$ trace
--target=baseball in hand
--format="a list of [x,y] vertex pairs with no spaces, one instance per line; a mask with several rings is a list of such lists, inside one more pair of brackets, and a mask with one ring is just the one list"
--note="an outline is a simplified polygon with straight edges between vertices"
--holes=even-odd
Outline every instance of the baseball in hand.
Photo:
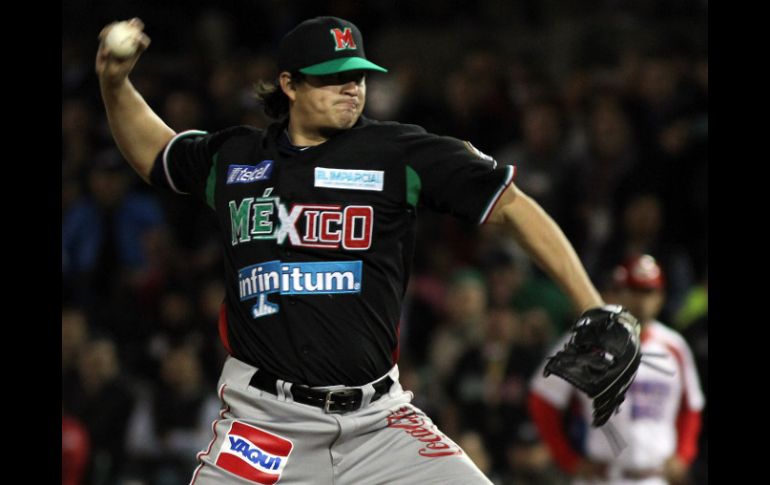
[[111,54],[118,58],[128,58],[134,55],[138,48],[141,31],[135,26],[126,21],[122,21],[115,24],[109,31],[104,39],[105,45]]

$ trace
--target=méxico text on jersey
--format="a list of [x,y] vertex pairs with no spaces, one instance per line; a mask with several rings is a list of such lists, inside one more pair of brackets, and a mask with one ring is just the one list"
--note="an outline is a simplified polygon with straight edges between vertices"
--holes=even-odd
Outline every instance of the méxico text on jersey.
[[279,244],[284,244],[287,238],[292,246],[296,246],[329,249],[364,250],[371,247],[374,212],[372,206],[345,206],[334,204],[294,204],[289,208],[282,204],[279,197],[266,197],[258,198],[248,197],[238,201],[229,201],[231,229],[231,242],[233,246],[255,240],[273,239]]

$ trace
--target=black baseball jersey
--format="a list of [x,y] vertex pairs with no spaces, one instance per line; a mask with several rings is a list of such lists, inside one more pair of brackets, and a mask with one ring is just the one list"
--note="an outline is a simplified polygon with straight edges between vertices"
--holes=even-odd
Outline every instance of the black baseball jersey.
[[274,123],[264,130],[241,126],[210,134],[198,131],[180,132],[158,156],[152,174],[152,184],[203,199],[216,213],[221,232],[226,280],[226,294],[220,321],[220,335],[227,350],[238,359],[271,372],[288,381],[313,386],[336,385],[361,385],[381,377],[394,365],[397,357],[399,319],[413,255],[416,209],[421,203],[439,212],[450,213],[473,225],[483,223],[500,195],[513,178],[514,167],[500,165],[465,141],[429,134],[419,126],[374,121],[361,117],[353,128],[339,133],[321,145],[300,149],[289,144],[285,122]]

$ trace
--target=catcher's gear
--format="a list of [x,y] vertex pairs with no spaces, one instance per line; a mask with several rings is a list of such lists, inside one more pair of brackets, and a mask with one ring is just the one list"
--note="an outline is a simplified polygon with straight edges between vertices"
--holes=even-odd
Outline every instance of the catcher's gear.
[[606,305],[601,307],[591,309],[582,314],[571,329],[573,335],[562,350],[549,358],[544,370],[544,377],[554,374],[566,380],[589,396],[593,401],[593,427],[602,426],[617,409],[624,400],[625,393],[636,374],[641,358],[639,334],[640,326],[639,321],[624,308],[618,305]]

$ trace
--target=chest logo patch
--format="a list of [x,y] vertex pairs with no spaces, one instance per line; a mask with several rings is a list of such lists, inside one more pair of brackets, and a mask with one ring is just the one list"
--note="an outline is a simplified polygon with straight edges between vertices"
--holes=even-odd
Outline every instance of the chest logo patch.
[[230,165],[228,168],[226,184],[231,185],[229,184],[251,183],[264,180],[268,180],[270,178],[274,161],[272,160],[264,160],[256,165]]
[[384,172],[375,170],[336,169],[332,168],[315,167],[314,187],[376,191],[382,191],[384,183]]

